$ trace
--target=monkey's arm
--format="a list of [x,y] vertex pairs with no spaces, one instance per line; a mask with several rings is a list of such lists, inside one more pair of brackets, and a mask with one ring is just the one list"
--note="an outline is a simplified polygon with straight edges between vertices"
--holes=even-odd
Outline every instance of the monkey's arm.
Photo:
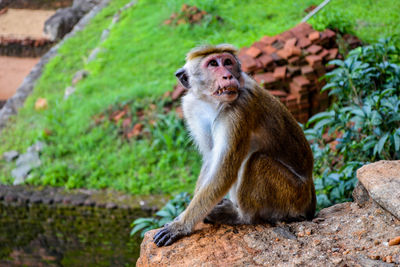
[[226,194],[234,182],[236,181],[239,168],[248,148],[248,143],[238,139],[234,144],[228,144],[224,137],[224,144],[216,145],[213,155],[210,168],[206,172],[205,177],[202,177],[203,181],[199,186],[191,202],[185,211],[179,216],[179,220],[173,222],[167,225],[154,236],[154,241],[157,246],[166,246],[171,244],[180,238],[191,233],[195,225],[205,217],[212,209]]

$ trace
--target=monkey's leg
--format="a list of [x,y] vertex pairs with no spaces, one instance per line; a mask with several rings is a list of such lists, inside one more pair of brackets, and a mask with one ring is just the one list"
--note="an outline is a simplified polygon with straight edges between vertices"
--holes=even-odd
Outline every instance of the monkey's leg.
[[228,224],[233,225],[242,223],[241,222],[240,217],[238,209],[233,203],[231,200],[225,198],[220,201],[206,217],[204,220],[204,223],[221,224]]
[[301,177],[286,166],[278,161],[261,153],[255,153],[249,158],[243,174],[239,179],[240,183],[237,190],[237,194],[239,210],[243,220],[249,223],[256,223],[265,221],[270,222],[274,222],[284,220],[300,220],[312,218],[315,211],[315,203],[313,182],[311,177]]

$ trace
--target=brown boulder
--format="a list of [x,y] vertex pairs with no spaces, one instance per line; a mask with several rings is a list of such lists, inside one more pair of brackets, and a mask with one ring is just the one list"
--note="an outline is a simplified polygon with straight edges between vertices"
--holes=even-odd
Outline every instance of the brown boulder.
[[366,165],[361,168],[357,171],[357,177],[362,185],[363,185],[370,195],[377,203],[390,212],[395,216],[400,219],[400,160],[396,161],[381,161]]

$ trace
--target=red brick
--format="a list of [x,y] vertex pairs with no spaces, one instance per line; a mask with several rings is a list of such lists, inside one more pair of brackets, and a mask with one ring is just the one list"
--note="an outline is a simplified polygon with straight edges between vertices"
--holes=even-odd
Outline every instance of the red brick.
[[313,31],[312,26],[306,23],[300,23],[290,30],[294,36],[298,37],[296,38],[306,37],[307,35],[308,34]]
[[290,38],[292,39],[288,39],[285,43],[284,48],[290,48],[295,46],[297,42],[297,38]]
[[246,55],[247,57],[247,54],[246,53],[249,48],[248,47],[244,47],[240,49],[238,55],[240,57]]
[[308,121],[309,117],[309,115],[307,114],[300,114],[298,118],[298,120],[299,122],[304,124],[305,123]]
[[271,45],[273,43],[277,40],[277,37],[275,36],[271,37],[269,36],[265,36],[259,41],[267,45]]
[[249,72],[254,71],[257,67],[257,62],[251,57],[247,55],[242,55],[244,56],[240,56],[239,59],[242,64],[242,68],[244,72]]
[[325,68],[322,64],[323,63],[318,63],[320,64],[316,64],[314,67],[316,72],[319,77],[323,76],[326,73]]
[[307,65],[305,67],[304,65],[301,69],[302,76],[303,75],[307,75],[314,72],[313,68],[311,66]]
[[314,31],[312,32],[308,35],[308,39],[312,42],[314,42],[320,38],[320,33],[318,31]]
[[307,65],[301,68],[301,74],[305,76],[308,80],[312,80],[316,78],[316,76],[314,72],[314,70],[311,66]]
[[276,54],[278,53],[271,53],[270,55],[274,60],[274,61],[278,62],[276,61],[280,61],[283,59],[278,55]]
[[329,57],[328,55],[327,60],[332,60],[336,58],[338,54],[338,48],[335,48],[327,50],[329,51]]
[[264,68],[270,65],[274,62],[274,60],[270,55],[264,54],[262,55],[257,59],[262,63],[262,65]]
[[263,49],[265,46],[266,45],[262,42],[259,41],[254,43],[250,46],[254,47],[259,48],[257,49],[263,50]]
[[264,53],[269,54],[276,52],[277,50],[276,48],[269,45],[265,46],[264,46],[262,50],[263,50]]
[[311,46],[307,48],[307,51],[312,54],[316,54],[322,50],[323,48],[321,46],[317,45],[311,45]]
[[288,59],[291,55],[292,54],[291,50],[287,49],[282,49],[278,51],[277,52],[276,54],[280,57],[284,59]]
[[282,33],[281,32],[280,36],[282,40],[286,41],[294,37],[295,37],[293,33],[290,31],[286,31]]
[[318,55],[323,59],[324,59],[329,55],[329,51],[325,49],[323,49]]
[[281,80],[285,78],[286,74],[286,70],[287,70],[286,66],[282,66],[280,67],[276,67],[274,72],[273,75],[276,80]]
[[258,59],[260,58],[255,59],[256,61],[256,69],[253,71],[256,73],[260,72],[264,72],[264,67],[263,63]]
[[275,77],[274,79],[273,73],[269,72],[265,73],[259,74],[254,75],[254,80],[255,78],[256,82],[262,85],[273,83],[275,82]]
[[291,55],[294,56],[300,56],[301,54],[301,49],[297,47],[292,47],[291,50]]
[[253,47],[253,46],[249,48],[246,52],[246,54],[252,57],[253,58],[255,58],[259,56],[260,54],[261,56],[262,51],[256,47]]
[[322,33],[330,39],[336,37],[336,33],[333,31],[329,29],[327,29]]
[[300,68],[301,67],[297,66],[288,65],[287,68],[287,77],[292,77],[292,76],[301,74],[300,69]]
[[310,67],[313,67],[318,64],[321,64],[322,60],[320,56],[316,55],[310,55],[305,58],[307,62],[312,66]]
[[300,61],[300,57],[298,56],[294,56],[288,59],[289,64],[294,65],[298,65]]
[[302,89],[302,90],[307,88],[310,84],[310,81],[306,78],[303,76],[297,76],[293,78],[293,83],[295,84]]
[[311,41],[308,38],[304,37],[302,38],[300,38],[297,43],[297,47],[298,46],[301,48],[306,48],[311,45]]
[[281,90],[268,90],[268,92],[274,96],[275,96],[281,99],[285,99],[286,98],[288,94],[285,92]]
[[276,48],[278,50],[283,48],[284,46],[284,42],[281,40],[276,40],[273,44],[272,42],[272,47]]
[[308,98],[309,95],[307,93],[307,98],[304,98],[298,102],[298,106],[301,111],[308,110],[310,107],[311,106]]

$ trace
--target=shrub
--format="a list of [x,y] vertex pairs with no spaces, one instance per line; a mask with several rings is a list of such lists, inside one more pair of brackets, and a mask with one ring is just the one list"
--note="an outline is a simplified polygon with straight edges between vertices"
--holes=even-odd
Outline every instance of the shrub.
[[336,99],[328,111],[314,115],[308,122],[307,126],[313,126],[305,131],[307,138],[311,142],[315,160],[315,182],[319,209],[336,203],[351,200],[351,193],[356,183],[356,169],[371,161],[397,159],[400,155],[400,76],[399,51],[389,38],[372,45],[358,48],[350,52],[345,60],[334,60],[329,63],[339,67],[324,76],[329,81],[321,91],[330,90],[329,94]]

